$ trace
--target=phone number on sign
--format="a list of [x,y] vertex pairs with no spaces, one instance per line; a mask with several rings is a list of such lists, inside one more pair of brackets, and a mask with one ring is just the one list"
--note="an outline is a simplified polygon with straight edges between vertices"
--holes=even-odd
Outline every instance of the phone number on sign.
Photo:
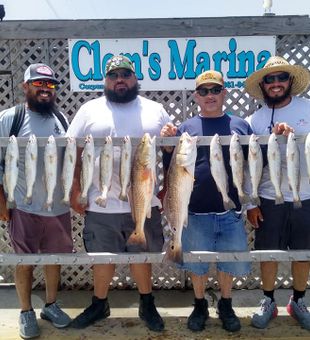
[[244,88],[244,83],[246,82],[242,81],[225,81],[224,84],[225,88]]

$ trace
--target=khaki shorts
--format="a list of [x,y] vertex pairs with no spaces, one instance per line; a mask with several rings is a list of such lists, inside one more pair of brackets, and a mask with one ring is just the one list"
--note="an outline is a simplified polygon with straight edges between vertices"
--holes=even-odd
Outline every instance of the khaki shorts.
[[14,208],[11,212],[11,217],[8,229],[12,245],[15,253],[71,253],[73,249],[73,243],[71,233],[71,220],[69,212],[61,215],[52,217],[42,216],[21,211]]
[[[127,246],[126,243],[129,237],[134,230],[135,226],[130,213],[110,214],[92,212],[87,211],[85,218],[85,227],[83,231],[84,246],[87,252],[140,252],[145,250],[136,246]],[[157,207],[153,207],[152,210],[150,219],[146,218],[144,230],[147,243],[147,251],[152,252],[161,252],[163,247],[163,230],[161,222],[161,215]]]

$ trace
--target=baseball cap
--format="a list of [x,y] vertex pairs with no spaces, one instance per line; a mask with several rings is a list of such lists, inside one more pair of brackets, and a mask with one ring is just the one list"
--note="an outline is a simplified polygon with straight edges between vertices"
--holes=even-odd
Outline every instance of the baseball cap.
[[224,84],[224,82],[222,74],[220,72],[212,70],[208,70],[199,75],[196,79],[196,89],[202,85],[207,84],[218,84],[223,86]]
[[55,73],[48,65],[41,63],[37,63],[35,64],[31,64],[26,70],[24,74],[24,82],[26,82],[34,80],[38,80],[42,79],[50,80],[55,83],[59,84],[60,82],[56,79],[55,74]]
[[123,68],[123,69],[127,69],[135,73],[135,70],[132,61],[128,58],[122,55],[116,55],[118,56],[114,56],[107,61],[105,69],[105,74],[107,74],[112,71],[115,70]]

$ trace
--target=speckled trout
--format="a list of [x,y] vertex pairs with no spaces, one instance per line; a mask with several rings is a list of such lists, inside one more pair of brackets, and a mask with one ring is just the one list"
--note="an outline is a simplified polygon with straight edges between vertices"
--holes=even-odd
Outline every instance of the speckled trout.
[[120,181],[121,191],[119,197],[119,199],[124,201],[128,201],[128,196],[127,196],[129,184],[130,184],[131,161],[132,146],[131,141],[129,136],[125,136],[121,147],[120,168]]
[[45,179],[45,183],[47,195],[45,206],[48,211],[52,210],[54,191],[56,186],[57,180],[57,148],[55,139],[52,134],[48,139],[44,152],[44,161]]
[[64,159],[61,179],[62,183],[63,190],[64,196],[61,202],[67,205],[70,205],[70,195],[74,177],[74,173],[76,161],[77,156],[76,141],[74,137],[67,137],[66,142],[66,146],[64,155]]
[[228,177],[225,166],[224,161],[222,150],[222,146],[220,142],[220,138],[218,134],[215,134],[212,139],[210,145],[210,159],[211,173],[218,189],[222,196],[224,206],[225,210],[230,210],[236,208],[234,203],[228,195]]
[[95,200],[96,204],[102,207],[106,207],[108,195],[110,189],[112,184],[113,162],[113,145],[111,136],[107,136],[104,140],[104,145],[102,150],[100,154],[99,180],[99,186],[100,194]]
[[5,169],[3,179],[4,188],[7,193],[7,208],[10,209],[14,208],[16,205],[14,196],[14,192],[16,187],[18,177],[18,173],[19,169],[18,170],[19,152],[18,143],[16,138],[13,134],[9,139],[5,155]]
[[287,174],[289,187],[292,192],[293,198],[293,204],[294,208],[300,208],[302,205],[299,195],[300,181],[300,159],[299,150],[296,141],[295,134],[291,131],[288,136],[287,143],[286,155],[287,165]]
[[95,153],[94,148],[94,143],[92,135],[88,135],[85,139],[85,143],[84,148],[82,154],[82,160],[81,183],[81,188],[80,203],[84,205],[87,204],[87,197],[88,191],[92,183],[94,168],[94,158]]
[[30,204],[32,203],[33,187],[36,180],[37,168],[38,148],[37,139],[35,135],[31,134],[28,140],[25,151],[25,170],[26,190],[25,203]]

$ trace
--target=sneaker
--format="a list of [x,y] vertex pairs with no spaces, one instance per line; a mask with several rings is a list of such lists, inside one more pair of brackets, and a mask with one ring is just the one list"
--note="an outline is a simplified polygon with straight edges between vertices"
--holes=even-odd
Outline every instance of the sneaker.
[[43,307],[40,315],[41,319],[43,319],[52,322],[53,325],[57,328],[63,328],[69,325],[71,321],[71,318],[64,312],[59,307],[56,302],[54,303],[53,303],[47,307],[45,306]]
[[304,298],[299,298],[297,303],[293,300],[293,296],[292,296],[287,306],[287,312],[298,321],[302,328],[309,330],[310,330],[310,314],[307,308],[303,299]]
[[154,297],[150,294],[146,294],[142,296],[144,297],[140,297],[139,312],[139,316],[145,323],[148,329],[152,330],[153,331],[159,332],[164,330],[164,323],[155,306],[154,301]]
[[25,312],[21,312],[19,317],[19,321],[20,337],[24,339],[29,339],[37,337],[40,335],[40,331],[38,325],[35,312],[33,311],[27,311]]
[[209,316],[208,307],[208,303],[206,299],[195,299],[194,308],[192,312],[188,318],[187,325],[188,328],[193,331],[202,331],[205,327],[205,323]]
[[100,299],[93,295],[92,300],[92,304],[88,307],[71,322],[71,327],[79,329],[83,329],[95,323],[96,321],[104,319],[110,316],[110,309],[109,304],[107,298],[105,299]]
[[222,321],[222,327],[226,330],[230,332],[235,332],[240,330],[241,326],[239,318],[236,316],[231,303],[231,299],[220,299],[218,302],[218,308],[217,312],[221,321]]
[[273,300],[273,303],[270,297],[264,296],[264,297],[260,302],[260,306],[259,310],[254,313],[252,317],[251,323],[254,327],[258,328],[263,329],[267,327],[269,323],[269,321],[276,317],[278,315],[278,311],[276,303]]

